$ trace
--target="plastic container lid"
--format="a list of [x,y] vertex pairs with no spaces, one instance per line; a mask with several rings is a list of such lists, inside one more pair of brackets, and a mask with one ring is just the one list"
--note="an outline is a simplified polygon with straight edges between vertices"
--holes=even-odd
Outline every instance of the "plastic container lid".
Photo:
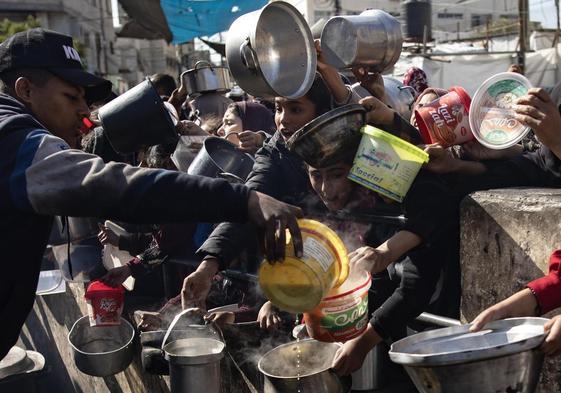
[[504,149],[517,144],[531,129],[523,125],[514,118],[514,112],[512,108],[516,99],[525,95],[532,86],[528,79],[518,73],[504,72],[493,76],[485,81],[476,92],[472,100],[469,116],[470,127],[476,139],[483,145],[492,149]]

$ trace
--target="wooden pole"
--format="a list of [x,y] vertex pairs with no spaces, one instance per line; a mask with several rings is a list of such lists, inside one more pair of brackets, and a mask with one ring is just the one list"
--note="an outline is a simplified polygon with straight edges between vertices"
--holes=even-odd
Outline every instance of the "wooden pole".
[[555,0],[556,17],[557,25],[554,39],[552,47],[556,47],[558,43],[559,39],[560,29],[560,5],[559,0]]
[[525,54],[527,49],[528,39],[528,0],[518,0],[519,14],[519,41],[518,64],[524,73],[525,63]]

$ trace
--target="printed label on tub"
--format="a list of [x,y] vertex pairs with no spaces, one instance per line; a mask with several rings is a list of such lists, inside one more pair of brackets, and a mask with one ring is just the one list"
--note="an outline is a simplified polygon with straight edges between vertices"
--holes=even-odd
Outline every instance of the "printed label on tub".
[[355,330],[360,331],[364,326],[362,319],[366,320],[368,312],[368,301],[367,296],[357,299],[358,301],[347,305],[347,307],[334,309],[330,307],[322,308],[323,316],[320,323],[322,327],[329,330],[335,337],[339,331],[341,334],[348,335],[350,330]]
[[316,260],[320,265],[325,272],[327,272],[335,260],[333,255],[329,252],[325,245],[317,240],[310,236],[306,237],[303,243],[303,258],[310,258]]
[[420,168],[419,163],[405,160],[402,160],[392,146],[384,142],[368,138],[363,138],[357,151],[354,162],[348,177],[362,185],[401,203],[413,180],[416,176]]

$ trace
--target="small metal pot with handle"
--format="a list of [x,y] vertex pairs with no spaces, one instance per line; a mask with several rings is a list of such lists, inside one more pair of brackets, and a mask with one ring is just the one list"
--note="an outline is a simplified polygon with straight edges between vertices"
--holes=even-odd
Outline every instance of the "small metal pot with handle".
[[371,71],[382,72],[391,68],[397,61],[401,53],[403,41],[399,22],[392,16],[381,10],[368,10],[359,15],[339,16],[331,17],[322,30],[321,39],[322,52],[327,63],[339,69],[361,66],[369,67]]
[[229,67],[233,77],[243,90],[257,97],[273,97],[280,96],[292,99],[296,99],[305,95],[312,85],[315,77],[317,62],[316,51],[310,29],[306,21],[296,8],[288,3],[281,1],[275,1],[268,4],[259,10],[248,13],[241,16],[233,22],[228,32],[226,43],[226,54]]
[[177,339],[168,343],[167,341],[177,323],[184,315],[189,313],[192,309],[186,309],[177,314],[169,326],[162,343],[162,350],[166,359],[169,363],[171,393],[220,393],[221,386],[220,361],[224,356],[225,345],[220,333],[211,325],[200,325],[205,331],[203,336],[199,336],[200,332],[195,336]]
[[230,91],[230,77],[228,68],[224,67],[215,66],[205,61],[198,61],[193,68],[182,73],[181,77],[189,96],[193,96],[199,94],[207,92],[211,92],[225,93]]

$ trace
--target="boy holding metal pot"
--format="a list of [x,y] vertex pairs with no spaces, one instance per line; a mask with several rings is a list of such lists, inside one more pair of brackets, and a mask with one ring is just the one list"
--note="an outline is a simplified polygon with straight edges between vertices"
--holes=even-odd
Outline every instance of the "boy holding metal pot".
[[[110,93],[112,83],[84,71],[81,61],[70,36],[42,29],[32,29],[14,35],[0,44],[0,78],[3,83],[3,91],[0,95],[0,149],[3,158],[0,173],[0,208],[3,216],[2,225],[5,271],[0,277],[0,319],[3,323],[0,344],[0,360],[17,341],[21,327],[33,305],[42,258],[55,215],[68,216],[109,217],[123,221],[153,223],[191,221],[248,220],[268,230],[267,250],[273,260],[282,259],[285,250],[284,239],[275,239],[275,229],[288,226],[296,239],[295,246],[301,252],[301,239],[296,220],[299,210],[260,193],[225,181],[206,179],[171,171],[137,168],[114,162],[105,164],[101,158],[75,149],[83,118],[90,115],[88,104],[103,98]],[[165,194],[167,203],[154,203]],[[24,244],[25,247],[15,248],[14,244]]]
[[[308,175],[313,189],[330,212],[347,217],[346,225],[335,222],[333,228],[339,227],[347,245],[355,248],[350,254],[351,270],[366,270],[374,274],[369,307],[373,314],[365,332],[358,337],[347,341],[338,352],[333,364],[334,369],[341,375],[349,374],[360,367],[366,354],[381,341],[388,338],[397,338],[403,335],[407,324],[428,308],[432,302],[443,272],[447,268],[448,256],[454,248],[454,243],[450,244],[450,234],[454,232],[454,220],[450,220],[456,207],[451,203],[446,185],[438,176],[422,171],[413,184],[402,204],[390,204],[377,194],[347,179],[362,135],[357,131],[356,140],[345,152],[338,151],[331,157],[322,157],[320,162],[315,162],[313,156],[301,158],[307,163]],[[367,116],[368,120],[393,119],[394,111],[373,96],[360,102],[365,106],[372,109]],[[405,211],[406,223],[401,225],[376,223],[377,216],[398,215]],[[363,223],[356,222],[360,216],[367,218]],[[360,224],[367,224],[367,230]],[[440,313],[449,313],[440,309]],[[315,131],[321,134],[322,129]]]

